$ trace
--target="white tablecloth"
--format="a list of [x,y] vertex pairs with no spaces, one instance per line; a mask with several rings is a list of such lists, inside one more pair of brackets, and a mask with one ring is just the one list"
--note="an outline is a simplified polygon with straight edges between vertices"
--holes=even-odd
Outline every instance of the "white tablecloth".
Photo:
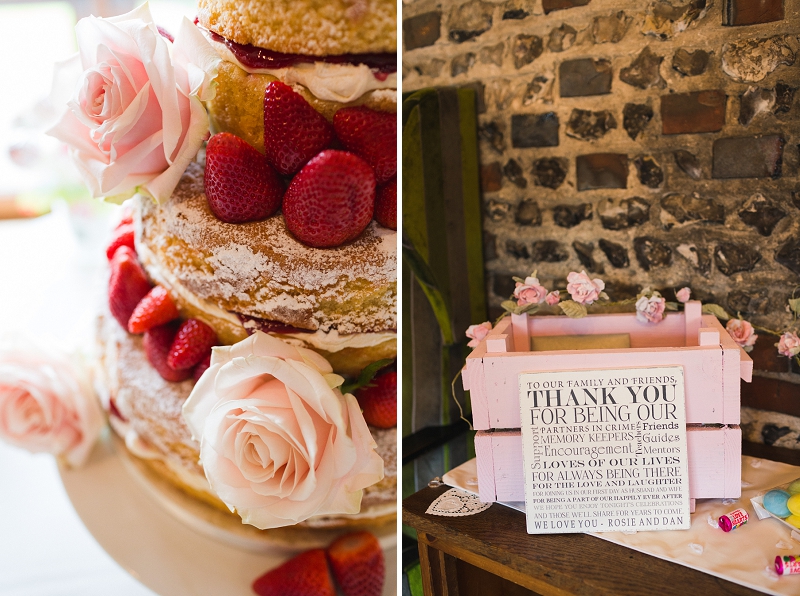
[[[152,592],[137,582],[107,555],[85,528],[72,507],[62,485],[54,459],[47,455],[33,455],[0,442],[0,593],[4,596],[118,596],[153,596]],[[0,221],[0,336],[32,333],[40,337],[49,337],[69,348],[91,340],[92,320],[102,278],[95,275],[105,259],[103,247],[106,229],[102,220],[74,220],[61,205],[54,213],[34,220]],[[78,242],[76,231],[82,235],[82,241]]]

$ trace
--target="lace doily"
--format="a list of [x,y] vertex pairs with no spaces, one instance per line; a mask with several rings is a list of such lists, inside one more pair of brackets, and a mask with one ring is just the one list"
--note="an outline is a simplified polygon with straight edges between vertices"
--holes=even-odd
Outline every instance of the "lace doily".
[[492,503],[484,503],[479,500],[478,496],[455,488],[451,488],[433,501],[426,511],[427,514],[450,517],[470,516],[488,509]]

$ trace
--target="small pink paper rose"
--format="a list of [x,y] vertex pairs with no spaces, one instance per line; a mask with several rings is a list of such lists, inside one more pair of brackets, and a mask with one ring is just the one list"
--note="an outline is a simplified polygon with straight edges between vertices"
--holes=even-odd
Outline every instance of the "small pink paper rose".
[[546,303],[551,306],[558,304],[560,300],[560,294],[558,290],[554,290],[547,294],[545,298]]
[[752,347],[755,343],[758,337],[750,323],[741,319],[730,319],[726,325],[726,329],[734,341],[741,347],[748,351],[752,350]]
[[355,397],[350,394],[342,395],[338,387],[344,379],[332,373],[331,365],[319,353],[291,345],[261,331],[234,345],[213,348],[210,366],[200,378],[183,407],[183,415],[194,439],[200,443],[200,460],[211,488],[230,509],[237,512],[245,523],[264,529],[296,524],[313,516],[359,513],[363,489],[383,479],[383,463]]
[[524,284],[517,282],[513,295],[517,298],[517,305],[522,306],[528,304],[538,304],[545,300],[547,289],[540,285],[537,277],[526,277]]
[[653,295],[649,297],[645,296],[640,296],[635,305],[637,320],[648,323],[658,323],[663,319],[666,303],[664,298],[659,295]]
[[467,345],[472,348],[477,347],[481,341],[485,338],[492,329],[492,323],[487,321],[480,324],[469,326],[466,332],[466,336],[472,340]]
[[676,292],[676,297],[679,302],[684,303],[690,300],[691,295],[691,291],[689,287],[684,287]]
[[775,344],[778,349],[779,354],[789,357],[797,356],[800,352],[800,337],[796,334],[792,332],[785,332],[780,338],[778,343]]
[[584,270],[580,273],[574,272],[569,273],[567,280],[568,281],[567,290],[575,302],[586,305],[590,305],[598,299],[605,286],[604,282],[598,278],[591,280]]
[[[76,26],[79,53],[57,66],[55,79],[62,85],[72,84],[68,108],[60,120],[48,133],[67,144],[81,176],[93,195],[120,202],[141,189],[159,201],[168,199],[189,163],[194,159],[209,130],[209,119],[202,102],[213,99],[215,92],[214,83],[220,58],[199,30],[187,18],[183,21],[173,43],[160,34],[145,4],[127,14],[107,19],[92,17],[83,18]],[[61,90],[56,86],[53,99]]]
[[62,457],[71,466],[81,466],[85,461],[106,422],[88,374],[81,364],[67,356],[45,348],[27,346],[0,347],[0,437],[7,442],[35,453],[43,452]]

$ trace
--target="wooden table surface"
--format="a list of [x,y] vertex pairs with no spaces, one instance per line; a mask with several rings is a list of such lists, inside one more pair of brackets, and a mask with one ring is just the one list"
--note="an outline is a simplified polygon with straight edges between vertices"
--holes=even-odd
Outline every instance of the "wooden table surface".
[[480,514],[463,517],[444,517],[424,514],[431,502],[451,487],[442,486],[435,488],[425,488],[403,501],[403,521],[418,531],[421,565],[429,564],[432,570],[433,593],[438,594],[463,594],[471,591],[453,589],[463,577],[456,568],[454,558],[501,576],[544,596],[587,595],[640,596],[685,596],[689,594],[741,596],[760,594],[753,590],[684,566],[668,562],[586,534],[527,535],[524,513],[496,504]]

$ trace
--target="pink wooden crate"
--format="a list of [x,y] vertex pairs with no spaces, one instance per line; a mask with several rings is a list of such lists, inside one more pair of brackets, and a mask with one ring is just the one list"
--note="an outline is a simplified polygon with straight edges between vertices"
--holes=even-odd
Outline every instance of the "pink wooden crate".
[[[680,365],[684,368],[690,484],[690,498],[737,498],[741,493],[741,432],[737,425],[740,420],[740,380],[752,381],[752,359],[733,341],[714,315],[702,315],[700,302],[686,303],[684,313],[671,313],[659,324],[642,323],[631,313],[592,315],[577,320],[561,316],[540,317],[514,315],[501,321],[469,356],[462,374],[464,389],[470,391],[474,427],[479,431],[475,439],[480,497],[483,501],[523,500],[518,375],[524,372]],[[551,351],[530,351],[530,338],[536,336],[613,334],[628,333],[631,348]],[[735,425],[722,428],[690,426],[710,424]]]

